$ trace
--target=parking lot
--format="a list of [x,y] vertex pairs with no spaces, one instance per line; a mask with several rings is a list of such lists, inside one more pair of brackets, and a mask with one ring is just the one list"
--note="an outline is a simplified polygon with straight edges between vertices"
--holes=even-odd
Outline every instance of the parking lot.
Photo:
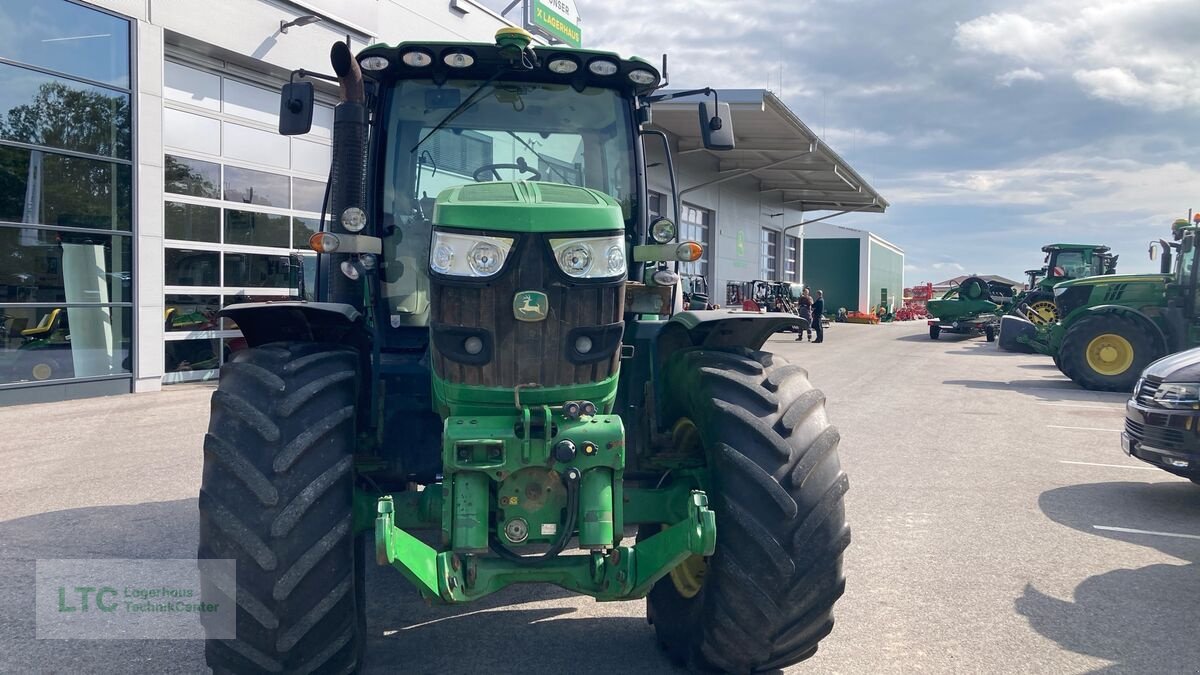
[[[1196,672],[1200,648],[1193,636],[1200,599],[1200,487],[1125,457],[1118,446],[1124,396],[1083,391],[1060,375],[1047,357],[1002,353],[981,338],[929,340],[924,322],[876,326],[834,325],[823,344],[796,343],[788,333],[775,337],[768,348],[808,367],[815,383],[827,393],[830,417],[842,433],[841,457],[852,482],[846,505],[854,539],[846,558],[848,586],[837,612],[838,624],[815,657],[787,672]],[[191,641],[36,641],[33,636],[33,560],[40,558],[194,557],[201,440],[207,419],[208,385],[185,385],[154,394],[0,409],[0,593],[0,672],[203,672],[202,643]],[[547,587],[509,589],[479,604],[455,608],[426,606],[396,573],[375,567],[368,570],[370,672],[658,672],[669,668],[644,620],[644,602],[598,603]]]

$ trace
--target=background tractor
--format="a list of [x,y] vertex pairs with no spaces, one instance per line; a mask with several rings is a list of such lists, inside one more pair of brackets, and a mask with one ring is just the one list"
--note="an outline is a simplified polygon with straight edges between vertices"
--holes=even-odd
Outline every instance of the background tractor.
[[[649,128],[651,102],[687,95],[712,96],[698,106],[703,144],[713,152],[734,147],[730,109],[709,90],[656,95],[664,77],[647,62],[598,51],[532,45],[527,32],[501,29],[495,44],[414,42],[370,46],[356,56],[341,42],[330,53],[342,100],[334,110],[333,160],[323,227],[309,242],[318,253],[315,300],[238,304],[225,309],[248,341],[223,367],[205,441],[198,557],[236,560],[237,580],[205,579],[205,601],[237,603],[237,638],[206,642],[206,659],[215,672],[348,672],[360,666],[366,629],[365,557],[401,572],[429,601],[466,604],[516,583],[548,583],[602,600],[647,599],[647,615],[668,655],[679,664],[739,673],[783,667],[811,656],[832,627],[832,607],[843,591],[842,555],[850,540],[842,500],[848,484],[837,457],[838,436],[804,370],[760,349],[769,336],[798,317],[730,310],[684,311],[677,267],[702,255],[699,243],[677,241],[674,222],[649,216],[643,143],[662,142],[672,186],[675,174],[664,134]],[[280,132],[302,134],[311,126],[314,85],[301,79],[283,87]]]
[[1045,267],[1040,270],[1028,270],[1029,288],[1014,300],[1012,310],[1036,324],[1052,323],[1061,319],[1054,304],[1053,287],[1059,283],[1077,278],[1115,273],[1118,256],[1109,254],[1110,248],[1104,245],[1059,243],[1043,246]]
[[1162,251],[1161,272],[1157,274],[1090,276],[1056,284],[1053,289],[1059,322],[1038,326],[1020,316],[1003,317],[1000,346],[1012,351],[1031,351],[1052,356],[1062,372],[1085,389],[1130,392],[1144,366],[1162,356],[1200,344],[1196,302],[1197,280],[1194,262],[1197,230],[1200,226],[1200,215],[1194,224],[1180,218],[1172,226],[1173,242],[1162,240],[1151,245],[1151,258],[1155,260]]

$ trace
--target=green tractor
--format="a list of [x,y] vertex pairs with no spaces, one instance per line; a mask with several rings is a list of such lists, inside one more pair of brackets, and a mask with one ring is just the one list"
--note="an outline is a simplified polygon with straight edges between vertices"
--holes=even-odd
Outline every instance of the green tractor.
[[1052,288],[1058,283],[1077,278],[1111,274],[1115,273],[1118,256],[1110,254],[1110,248],[1104,245],[1059,243],[1046,245],[1041,249],[1046,255],[1044,261],[1046,266],[1040,270],[1028,270],[1030,288],[1013,301],[1011,311],[1027,318],[1035,324],[1049,324],[1061,319],[1055,306]]
[[1063,373],[1085,389],[1107,391],[1130,391],[1146,365],[1160,357],[1200,344],[1200,325],[1197,321],[1195,251],[1200,219],[1198,215],[1195,224],[1179,218],[1172,226],[1173,242],[1162,240],[1151,245],[1151,259],[1162,250],[1160,274],[1090,276],[1059,283],[1053,287],[1056,309],[1062,319],[1056,323],[1038,326],[1019,316],[1005,316],[1001,323],[1000,346],[1011,351],[1028,351],[1050,355]]
[[[214,672],[351,672],[361,665],[366,632],[365,557],[397,570],[430,602],[469,603],[517,583],[547,583],[604,601],[647,599],[647,617],[670,659],[695,668],[742,672],[780,668],[810,657],[833,627],[832,608],[845,589],[841,558],[850,540],[842,501],[848,485],[837,455],[838,436],[804,370],[760,349],[769,336],[798,317],[725,310],[683,311],[677,265],[701,257],[699,244],[677,241],[674,222],[648,216],[644,142],[667,138],[649,127],[651,102],[684,95],[659,93],[661,72],[643,60],[597,51],[531,45],[528,32],[504,28],[494,44],[414,42],[370,46],[356,56],[341,42],[330,53],[342,97],[334,112],[333,161],[324,228],[309,241],[318,256],[315,302],[246,303],[225,308],[249,343],[223,367],[204,447],[199,558],[236,560],[236,582],[204,580],[205,602],[237,602],[237,638],[207,640],[206,660]],[[313,85],[301,79],[283,87],[280,132],[305,133],[311,123]],[[728,103],[698,103],[703,143],[714,152],[734,146]]]

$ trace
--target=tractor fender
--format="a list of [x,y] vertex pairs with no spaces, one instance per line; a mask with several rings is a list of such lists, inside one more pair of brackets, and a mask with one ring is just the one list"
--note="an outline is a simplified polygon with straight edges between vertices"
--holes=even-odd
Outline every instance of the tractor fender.
[[1133,320],[1144,326],[1151,336],[1160,352],[1165,354],[1171,351],[1169,347],[1171,342],[1160,326],[1146,314],[1134,308],[1121,305],[1099,305],[1088,309],[1072,319],[1072,324],[1085,317],[1097,314],[1113,314],[1122,316]]
[[739,309],[719,309],[676,312],[666,323],[658,335],[657,355],[660,363],[664,363],[671,353],[680,348],[696,346],[715,349],[734,347],[742,347],[754,350],[760,349],[771,335],[789,326],[799,325],[802,330],[808,328],[808,320],[796,315],[774,312],[750,312]]
[[236,322],[250,347],[281,341],[327,342],[357,344],[366,333],[362,314],[350,304],[336,303],[293,301],[279,301],[235,304],[222,309],[217,315],[229,318]]
[[792,314],[773,312],[748,312],[738,309],[720,309],[687,311],[675,313],[667,323],[668,328],[673,324],[683,327],[691,337],[693,345],[709,348],[744,347],[753,350],[759,350],[771,335],[788,326],[799,325],[803,330],[808,328],[808,320]]

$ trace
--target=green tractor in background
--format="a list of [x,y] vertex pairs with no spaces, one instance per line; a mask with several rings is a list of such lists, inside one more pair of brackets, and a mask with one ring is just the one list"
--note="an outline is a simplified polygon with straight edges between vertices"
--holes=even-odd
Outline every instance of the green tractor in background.
[[1056,284],[1076,278],[1111,274],[1115,273],[1118,256],[1110,254],[1109,246],[1090,244],[1069,244],[1062,243],[1045,245],[1041,250],[1046,254],[1042,270],[1028,270],[1029,288],[1014,299],[1010,311],[1018,313],[1036,324],[1048,324],[1060,320],[1054,301],[1052,289]]
[[1130,392],[1145,366],[1163,356],[1200,344],[1200,326],[1197,322],[1195,249],[1200,220],[1199,214],[1193,224],[1181,218],[1172,225],[1173,242],[1162,240],[1151,245],[1151,258],[1155,259],[1162,251],[1160,274],[1090,276],[1060,283],[1053,287],[1056,310],[1062,318],[1058,323],[1037,326],[1022,317],[1006,315],[1001,323],[1000,346],[1011,351],[1029,351],[1050,355],[1063,373],[1085,389]]
[[[203,581],[205,602],[237,602],[237,639],[207,641],[206,659],[215,672],[348,672],[360,667],[366,635],[365,556],[398,570],[430,601],[467,604],[516,583],[548,583],[605,601],[647,598],[647,617],[671,660],[697,668],[741,672],[780,668],[812,656],[833,627],[832,607],[843,591],[842,555],[850,540],[842,501],[848,485],[837,455],[838,436],[804,370],[760,349],[769,336],[798,317],[724,310],[684,311],[677,266],[701,257],[700,244],[677,241],[674,222],[648,216],[644,141],[662,141],[678,215],[678,193],[666,135],[649,128],[651,102],[710,90],[655,95],[664,78],[647,62],[604,52],[532,45],[524,30],[503,29],[494,44],[413,42],[368,47],[356,57],[340,42],[330,53],[342,96],[334,112],[333,160],[324,227],[309,242],[318,255],[315,302],[240,303],[222,311],[242,329],[248,344],[223,367],[204,447],[199,558],[236,560],[236,590],[220,580]],[[280,132],[302,134],[310,128],[314,85],[294,80],[282,93]],[[703,145],[716,152],[734,147],[729,105],[698,104]]]

